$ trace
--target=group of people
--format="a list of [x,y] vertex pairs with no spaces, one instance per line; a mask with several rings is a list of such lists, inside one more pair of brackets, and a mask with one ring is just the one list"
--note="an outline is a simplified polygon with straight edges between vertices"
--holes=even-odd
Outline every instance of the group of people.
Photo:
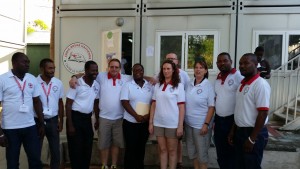
[[[259,169],[263,158],[263,151],[268,139],[268,133],[265,126],[267,122],[270,96],[270,85],[262,78],[257,68],[258,62],[256,55],[249,53],[244,54],[239,61],[239,71],[232,67],[232,61],[229,53],[223,52],[217,56],[217,66],[220,71],[213,85],[208,79],[208,68],[204,59],[197,60],[194,64],[194,77],[191,81],[186,71],[179,69],[177,55],[173,53],[167,54],[158,74],[154,77],[144,76],[144,66],[138,63],[132,66],[132,76],[120,74],[121,64],[118,59],[111,59],[108,64],[108,71],[99,73],[97,63],[93,61],[85,62],[85,75],[73,75],[70,81],[70,88],[66,95],[66,124],[69,155],[72,169],[89,169],[94,136],[93,127],[98,131],[98,148],[100,149],[101,169],[108,169],[109,158],[111,153],[110,169],[116,169],[120,149],[125,147],[124,164],[124,169],[143,169],[146,143],[150,133],[156,136],[161,169],[171,169],[182,168],[182,148],[181,141],[184,134],[185,136],[188,156],[193,162],[195,169],[206,169],[208,162],[208,152],[212,130],[214,130],[214,140],[217,152],[217,159],[220,169]],[[2,122],[0,130],[0,145],[6,147],[7,168],[11,169],[18,168],[20,148],[22,143],[27,155],[30,169],[41,168],[41,144],[45,133],[49,142],[51,155],[50,167],[54,169],[59,167],[59,134],[63,126],[63,87],[61,81],[54,77],[55,66],[51,59],[43,59],[40,64],[41,74],[36,78],[28,73],[29,59],[24,53],[15,53],[12,58],[12,70],[0,76],[0,100],[2,104]],[[92,113],[95,113],[95,121],[93,125],[91,119]]]

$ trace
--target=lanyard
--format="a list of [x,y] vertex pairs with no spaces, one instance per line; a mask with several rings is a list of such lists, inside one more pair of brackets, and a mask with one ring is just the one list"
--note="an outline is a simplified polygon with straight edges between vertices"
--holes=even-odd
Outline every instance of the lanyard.
[[44,83],[41,83],[43,90],[47,98],[47,107],[49,110],[49,97],[52,85],[52,82],[51,82],[48,89],[48,92],[46,92],[46,87],[45,89]]
[[22,93],[22,102],[24,105],[24,90],[26,86],[26,80],[24,81],[23,86],[23,88],[20,83],[14,75],[14,78],[18,86]]

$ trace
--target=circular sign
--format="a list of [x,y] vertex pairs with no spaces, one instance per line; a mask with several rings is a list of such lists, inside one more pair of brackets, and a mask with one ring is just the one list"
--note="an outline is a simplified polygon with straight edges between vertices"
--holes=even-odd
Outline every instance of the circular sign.
[[64,50],[63,55],[63,63],[66,69],[73,74],[80,73],[84,72],[84,66],[87,61],[92,60],[93,55],[91,49],[86,45],[82,43],[76,42],[71,44]]

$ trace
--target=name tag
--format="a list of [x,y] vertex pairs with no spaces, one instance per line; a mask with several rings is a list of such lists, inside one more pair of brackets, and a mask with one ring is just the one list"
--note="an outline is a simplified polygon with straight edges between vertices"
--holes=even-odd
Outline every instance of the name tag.
[[46,116],[51,116],[52,114],[52,110],[49,108],[44,108],[43,110],[43,114]]
[[22,104],[19,109],[20,112],[25,113],[29,113],[29,107],[23,104]]

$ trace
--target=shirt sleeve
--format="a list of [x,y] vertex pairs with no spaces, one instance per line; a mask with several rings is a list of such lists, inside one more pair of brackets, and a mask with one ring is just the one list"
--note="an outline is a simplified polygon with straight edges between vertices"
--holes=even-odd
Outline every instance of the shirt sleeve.
[[187,72],[185,72],[184,75],[184,89],[187,89],[188,84],[190,81],[190,77],[189,77]]
[[60,98],[63,98],[64,96],[64,87],[61,81],[60,84]]
[[132,76],[131,75],[127,75],[121,74],[121,77],[124,82],[128,82],[132,80]]
[[3,89],[4,85],[3,80],[4,79],[0,78],[0,101],[4,100],[3,99]]
[[[77,90],[72,88],[69,88],[68,93],[67,91],[66,97],[73,100],[75,99],[76,95],[77,91],[76,93]],[[77,87],[78,89],[78,86]]]
[[270,98],[270,87],[268,83],[263,79],[261,79],[260,83],[256,83],[255,88],[255,92],[254,96],[256,101],[255,103],[258,110],[269,110]]
[[178,88],[178,96],[177,100],[178,98],[177,103],[184,103],[185,101],[185,94],[184,87],[182,83],[179,83]]
[[32,80],[34,84],[35,88],[34,86],[33,97],[37,97],[41,95],[40,91],[41,93],[41,88],[42,88],[40,84],[38,82],[36,78],[32,78]]
[[98,91],[96,95],[96,99],[99,99],[100,97],[100,85],[97,81],[97,85]]
[[215,106],[215,92],[213,87],[209,81],[208,89],[209,93],[208,94],[208,106]]
[[124,84],[126,85],[123,85],[120,96],[120,100],[129,100],[129,83],[131,82],[127,82],[127,83]]

